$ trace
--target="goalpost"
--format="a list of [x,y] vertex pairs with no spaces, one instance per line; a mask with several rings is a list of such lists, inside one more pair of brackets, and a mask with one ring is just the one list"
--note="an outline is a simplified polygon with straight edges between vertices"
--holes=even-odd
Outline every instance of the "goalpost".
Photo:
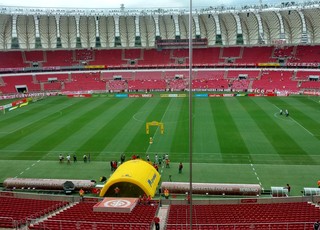
[[146,125],[146,134],[150,134],[149,133],[150,126],[156,126],[160,127],[160,131],[162,135],[164,132],[164,124],[161,122],[155,121],[151,121],[153,122],[147,122]]

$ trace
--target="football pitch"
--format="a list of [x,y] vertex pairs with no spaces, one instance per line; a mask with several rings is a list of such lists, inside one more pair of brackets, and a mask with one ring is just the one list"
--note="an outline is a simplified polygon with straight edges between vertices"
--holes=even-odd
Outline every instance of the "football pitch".
[[[0,182],[9,177],[36,178],[93,179],[98,181],[101,176],[109,176],[111,172],[110,167],[110,160],[120,161],[120,154],[125,153],[127,161],[135,153],[145,160],[147,153],[153,162],[156,154],[162,156],[168,152],[171,161],[170,168],[160,168],[163,181],[168,181],[171,174],[172,181],[187,182],[189,178],[190,147],[192,147],[192,162],[193,182],[222,183],[239,183],[260,184],[265,190],[273,186],[285,186],[288,182],[292,188],[291,194],[300,195],[304,187],[317,187],[317,182],[320,178],[320,105],[318,97],[297,96],[283,97],[239,97],[217,98],[192,98],[192,115],[189,116],[189,98],[161,98],[158,94],[151,98],[116,98],[100,95],[92,98],[68,98],[64,96],[51,97],[0,115]],[[59,153],[65,156],[76,154],[78,162],[69,164],[65,163],[59,164]],[[164,134],[160,133],[160,127],[150,127],[150,134],[146,135],[146,122],[157,121],[164,123]],[[91,163],[84,163],[81,157],[90,154]],[[181,161],[184,165],[183,174],[178,174],[178,165]],[[289,111],[290,116],[280,115],[280,109]],[[192,143],[189,142],[190,123],[192,134]],[[149,144],[149,137],[153,137],[153,144]]]

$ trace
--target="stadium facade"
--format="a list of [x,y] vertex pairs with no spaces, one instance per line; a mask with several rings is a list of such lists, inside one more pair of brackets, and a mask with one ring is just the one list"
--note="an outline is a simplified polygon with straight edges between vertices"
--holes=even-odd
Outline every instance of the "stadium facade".
[[[118,9],[82,9],[60,8],[26,8],[1,6],[0,11],[0,50],[25,49],[54,49],[99,48],[103,49],[116,48],[156,48],[173,45],[184,46],[189,36],[188,28],[189,20],[189,9],[126,9],[122,7]],[[297,4],[290,2],[285,2],[275,6],[268,5],[254,6],[244,6],[240,8],[210,7],[203,9],[195,9],[192,13],[192,37],[196,47],[229,46],[242,45],[246,46],[277,45],[316,44],[320,44],[320,27],[319,23],[320,17],[320,5],[316,2]]]

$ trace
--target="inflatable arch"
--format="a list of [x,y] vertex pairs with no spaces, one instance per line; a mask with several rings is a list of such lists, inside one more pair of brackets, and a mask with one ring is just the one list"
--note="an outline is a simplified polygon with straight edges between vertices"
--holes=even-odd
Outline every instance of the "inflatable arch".
[[101,190],[99,195],[102,197],[111,197],[115,196],[114,190],[117,186],[120,190],[119,195],[121,197],[138,197],[141,195],[145,194],[149,196],[154,197],[158,185],[160,180],[160,175],[157,171],[152,165],[145,161],[140,159],[127,161],[120,165],[117,169],[108,180]]
[[150,126],[156,126],[160,127],[160,133],[163,134],[164,134],[164,124],[161,122],[155,121],[151,121],[153,122],[147,122],[146,125],[146,134],[149,134],[150,130]]

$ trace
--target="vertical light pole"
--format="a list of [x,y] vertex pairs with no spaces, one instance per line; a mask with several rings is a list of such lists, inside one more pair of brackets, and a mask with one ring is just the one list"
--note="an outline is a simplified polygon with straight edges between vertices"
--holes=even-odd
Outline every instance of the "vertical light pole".
[[192,150],[193,152],[192,145],[193,147],[192,143],[193,137],[192,139],[193,129],[193,123],[192,98],[193,100],[192,93],[192,46],[193,48],[192,39],[192,31],[193,33],[192,27],[193,23],[192,10],[192,0],[190,0],[189,5],[189,163],[190,167],[189,184],[189,194],[190,198],[189,200],[187,196],[187,203],[190,199],[189,203],[190,215],[190,230],[192,230],[192,214],[193,216],[192,209],[192,205],[193,201],[192,196],[193,195],[192,190]]

